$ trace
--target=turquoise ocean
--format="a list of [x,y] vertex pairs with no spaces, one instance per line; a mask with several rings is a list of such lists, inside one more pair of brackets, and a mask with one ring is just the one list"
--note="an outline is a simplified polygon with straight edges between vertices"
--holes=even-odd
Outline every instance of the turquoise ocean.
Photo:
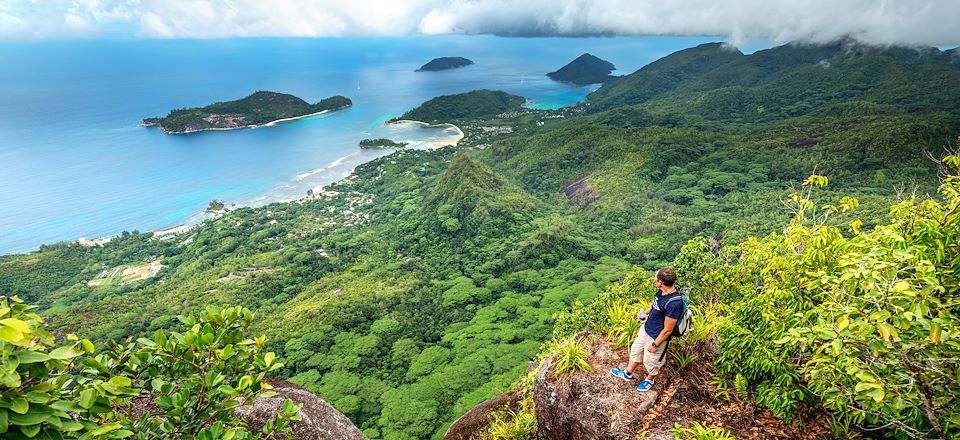
[[[573,87],[544,77],[586,51],[614,63],[623,75],[672,52],[719,38],[699,37],[576,38],[505,38],[489,36],[444,36],[440,37],[291,39],[141,40],[97,40],[0,43],[0,197],[0,254],[32,251],[46,243],[114,235],[126,230],[150,231],[200,220],[203,209],[215,198],[240,206],[256,206],[303,196],[306,190],[344,178],[357,165],[389,152],[362,150],[356,146],[363,137],[388,137],[411,141],[415,147],[449,137],[449,130],[411,126],[390,128],[383,122],[433,97],[483,88],[503,90],[526,97],[532,108],[556,108],[580,102],[594,87]],[[259,89],[293,94],[311,102],[336,94],[348,96],[355,103],[350,109],[269,127],[171,136],[137,125],[145,117],[165,115],[169,110],[241,98]],[[477,64],[443,72],[413,72],[422,64],[438,56],[465,56]]]

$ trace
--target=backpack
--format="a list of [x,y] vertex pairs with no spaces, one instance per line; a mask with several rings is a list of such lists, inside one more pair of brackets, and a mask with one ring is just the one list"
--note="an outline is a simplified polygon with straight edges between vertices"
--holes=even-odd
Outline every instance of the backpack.
[[689,332],[693,327],[693,314],[688,305],[688,295],[684,292],[680,291],[681,295],[669,298],[663,307],[664,312],[665,312],[670,303],[677,300],[682,301],[683,307],[681,316],[673,330],[671,336],[682,336]]

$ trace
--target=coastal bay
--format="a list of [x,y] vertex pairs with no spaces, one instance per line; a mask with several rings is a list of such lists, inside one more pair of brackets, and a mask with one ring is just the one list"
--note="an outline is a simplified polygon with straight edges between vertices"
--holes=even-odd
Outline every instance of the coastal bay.
[[[547,46],[543,40],[469,36],[405,39],[402,52],[380,39],[277,39],[234,41],[151,41],[139,44],[122,41],[45,42],[0,45],[0,55],[9,61],[0,67],[0,76],[11,86],[0,90],[0,163],[0,253],[30,251],[45,243],[115,235],[125,230],[156,230],[186,223],[200,216],[211,199],[252,206],[302,197],[308,190],[344,178],[355,166],[390,152],[359,149],[360,139],[381,137],[409,141],[414,149],[441,145],[460,133],[452,127],[390,126],[383,123],[433,97],[483,88],[501,90],[525,97],[530,108],[554,108],[575,103],[596,87],[575,87],[551,81],[543,75],[588,50],[626,70],[636,68],[668,52],[710,39],[682,37],[594,39],[558,39]],[[331,95],[349,95],[355,105],[342,110],[281,123],[266,129],[202,132],[186,136],[172,136],[138,127],[141,116],[163,114],[172,108],[196,107],[257,90],[282,90],[312,102]],[[455,69],[424,76],[413,72],[425,59],[453,51],[478,62],[468,69]],[[414,130],[401,137],[396,130]]]

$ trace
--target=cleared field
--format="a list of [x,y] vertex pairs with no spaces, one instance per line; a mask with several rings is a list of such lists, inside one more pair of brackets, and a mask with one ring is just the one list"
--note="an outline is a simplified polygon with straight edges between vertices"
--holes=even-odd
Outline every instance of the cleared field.
[[153,277],[164,267],[160,260],[156,260],[140,265],[121,266],[104,270],[93,279],[86,283],[91,286],[96,286],[111,283],[123,284],[146,279]]

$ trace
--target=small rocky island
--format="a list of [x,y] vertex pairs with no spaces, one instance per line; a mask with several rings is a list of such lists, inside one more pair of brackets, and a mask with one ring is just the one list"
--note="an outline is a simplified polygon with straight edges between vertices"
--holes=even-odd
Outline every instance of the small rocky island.
[[158,126],[165,134],[179,134],[213,130],[227,130],[263,126],[285,121],[316,115],[349,107],[353,103],[349,98],[337,95],[322,100],[315,104],[311,104],[293,95],[267,91],[259,91],[239,100],[216,103],[200,108],[174,109],[165,117],[144,118],[142,126]]
[[372,149],[383,148],[401,148],[405,147],[410,144],[407,142],[402,142],[394,141],[390,139],[382,138],[377,138],[375,139],[364,139],[360,141],[359,146],[362,148]]
[[439,71],[463,67],[474,64],[474,61],[461,57],[441,57],[434,59],[420,67],[416,72],[429,71]]
[[554,72],[549,73],[546,75],[555,81],[570,83],[579,86],[606,82],[617,77],[610,75],[615,68],[614,64],[587,53],[580,56],[560,69]]

